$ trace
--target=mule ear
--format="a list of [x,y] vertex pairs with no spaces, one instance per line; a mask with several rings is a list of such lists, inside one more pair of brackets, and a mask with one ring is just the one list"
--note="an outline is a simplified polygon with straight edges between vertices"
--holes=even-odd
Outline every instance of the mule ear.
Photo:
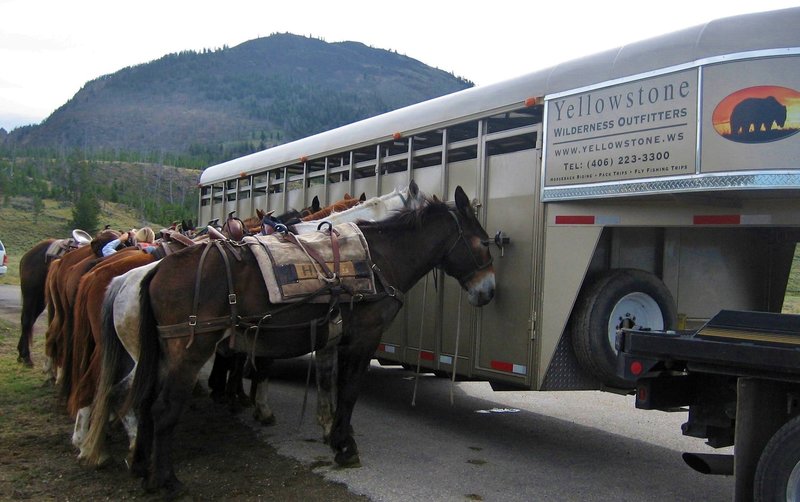
[[409,184],[409,194],[411,198],[416,199],[418,198],[419,194],[419,188],[415,181],[414,182],[413,178]]
[[263,210],[257,208],[256,210],[257,216],[259,220],[263,220],[264,216],[264,214]]
[[316,212],[320,210],[321,208],[320,202],[318,196],[314,196],[314,197],[312,201],[312,212]]
[[360,201],[362,202],[366,201],[367,198],[365,192],[362,192],[361,196],[359,198]]
[[472,214],[472,208],[469,199],[464,191],[460,185],[456,187],[455,194],[455,198],[456,206],[462,213],[467,214]]

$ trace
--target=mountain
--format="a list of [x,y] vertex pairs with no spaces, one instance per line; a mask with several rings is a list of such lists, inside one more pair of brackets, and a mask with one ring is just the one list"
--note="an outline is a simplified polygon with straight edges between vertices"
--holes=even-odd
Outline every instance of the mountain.
[[24,147],[67,149],[79,148],[85,151],[166,153],[196,155],[211,161],[219,161],[292,140],[472,86],[471,82],[391,51],[373,48],[357,42],[328,43],[322,40],[290,34],[274,34],[229,48],[170,54],[148,63],[126,68],[90,81],[66,103],[39,125],[15,129],[0,140],[3,144]]

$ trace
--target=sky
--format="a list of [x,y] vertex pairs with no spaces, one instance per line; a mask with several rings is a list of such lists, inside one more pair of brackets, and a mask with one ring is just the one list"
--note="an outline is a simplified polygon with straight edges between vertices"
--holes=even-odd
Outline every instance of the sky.
[[19,126],[39,123],[77,93],[86,82],[129,66],[145,63],[174,52],[232,47],[249,40],[283,32],[316,37],[328,42],[355,41],[377,48],[392,50],[472,81],[477,85],[490,84],[616,47],[729,16],[799,6],[798,0],[724,0],[720,2],[697,0],[675,0],[655,3],[647,0],[561,0],[549,1],[493,0],[489,1],[407,0],[390,3],[362,0],[189,0],[0,0],[0,127],[9,131]]

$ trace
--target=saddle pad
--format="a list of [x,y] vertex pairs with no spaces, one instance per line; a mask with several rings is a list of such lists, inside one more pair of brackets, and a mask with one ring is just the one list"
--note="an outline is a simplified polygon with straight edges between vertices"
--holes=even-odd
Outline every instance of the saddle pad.
[[[298,302],[328,284],[320,278],[326,276],[320,265],[299,246],[278,233],[265,236],[248,236],[243,239],[256,257],[268,290],[271,304]],[[346,292],[341,295],[343,302],[350,299],[350,293],[369,295],[376,293],[374,275],[372,271],[368,245],[357,225],[349,222],[332,227],[338,232],[340,279]],[[312,248],[326,263],[329,270],[334,270],[334,259],[329,232],[318,231],[294,236],[304,247]],[[312,298],[311,303],[328,303],[331,295],[325,294]]]
[[45,254],[45,259],[50,260],[62,257],[70,248],[78,248],[77,243],[74,243],[72,239],[66,238],[68,239],[58,239],[52,242],[48,247]]

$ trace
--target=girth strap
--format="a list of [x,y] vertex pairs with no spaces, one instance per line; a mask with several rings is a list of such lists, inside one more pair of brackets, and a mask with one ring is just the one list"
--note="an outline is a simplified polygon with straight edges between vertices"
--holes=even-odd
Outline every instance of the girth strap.
[[[197,312],[199,307],[200,295],[202,280],[202,273],[207,255],[212,246],[216,247],[222,258],[225,265],[226,274],[228,286],[228,301],[231,311],[228,320],[228,325],[232,328],[236,326],[238,316],[237,309],[237,300],[234,288],[232,272],[229,259],[221,241],[215,240],[207,243],[201,255],[196,276],[193,302],[192,313],[189,317],[189,341],[186,348],[190,347],[194,340],[194,336],[197,331]],[[232,347],[234,342],[232,333],[230,343]],[[207,326],[210,320],[203,323]]]

